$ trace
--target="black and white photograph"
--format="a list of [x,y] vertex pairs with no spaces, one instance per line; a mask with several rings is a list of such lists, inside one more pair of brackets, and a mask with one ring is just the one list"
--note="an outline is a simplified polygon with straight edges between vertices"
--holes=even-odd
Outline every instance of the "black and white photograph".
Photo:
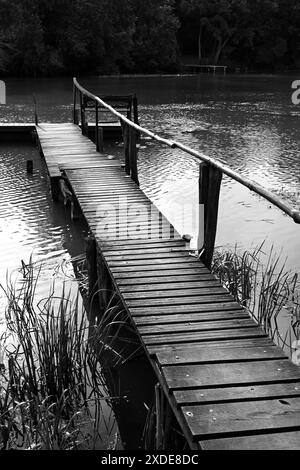
[[214,457],[221,451],[300,451],[300,0],[0,0],[0,451],[15,451],[9,455],[39,455],[41,451],[72,451],[94,457],[96,464],[138,468],[144,465],[204,465],[206,455]]

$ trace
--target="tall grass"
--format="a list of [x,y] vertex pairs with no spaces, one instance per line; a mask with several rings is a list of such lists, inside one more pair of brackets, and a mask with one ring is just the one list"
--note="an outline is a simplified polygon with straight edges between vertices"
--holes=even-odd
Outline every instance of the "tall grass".
[[[288,347],[291,351],[293,339],[300,339],[300,317],[299,274],[286,269],[286,262],[282,262],[280,255],[275,254],[273,246],[268,255],[263,252],[263,244],[251,251],[239,252],[237,248],[224,251],[216,250],[212,265],[212,271],[240,304],[245,307],[270,336],[281,346]],[[287,318],[287,328],[284,327],[283,317]]]
[[102,437],[98,430],[104,419],[102,407],[104,401],[111,403],[102,374],[99,361],[104,352],[109,351],[115,364],[124,358],[113,350],[113,342],[115,337],[125,320],[124,313],[116,301],[108,308],[101,321],[92,327],[88,324],[80,296],[67,289],[65,283],[58,289],[54,281],[49,295],[46,299],[37,301],[36,291],[40,273],[31,262],[27,265],[22,264],[21,275],[15,280],[7,279],[6,285],[1,287],[7,299],[7,307],[5,313],[7,330],[2,338],[2,358],[0,366],[0,448],[7,449],[91,449],[101,446]]

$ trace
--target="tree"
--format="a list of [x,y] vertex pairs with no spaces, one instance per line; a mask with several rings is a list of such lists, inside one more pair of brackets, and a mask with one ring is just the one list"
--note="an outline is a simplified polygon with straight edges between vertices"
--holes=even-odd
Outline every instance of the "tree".
[[215,63],[219,62],[221,54],[230,41],[232,41],[236,35],[240,34],[241,26],[248,11],[247,0],[182,0],[180,7],[182,13],[186,18],[195,17],[198,19],[198,57],[200,61],[205,57],[209,58]]
[[18,16],[18,4],[14,8],[9,0],[0,0],[0,72],[5,72],[9,67],[10,62],[12,58],[16,52],[14,45],[15,36],[14,31],[14,24],[16,16]]
[[133,42],[132,55],[134,62],[135,69],[144,72],[151,72],[167,70],[171,70],[177,67],[178,63],[177,59],[178,55],[177,39],[176,34],[179,26],[179,22],[175,15],[174,4],[176,2],[169,0],[154,0],[150,1],[142,0],[132,0],[133,9],[135,16],[135,28],[133,36]]

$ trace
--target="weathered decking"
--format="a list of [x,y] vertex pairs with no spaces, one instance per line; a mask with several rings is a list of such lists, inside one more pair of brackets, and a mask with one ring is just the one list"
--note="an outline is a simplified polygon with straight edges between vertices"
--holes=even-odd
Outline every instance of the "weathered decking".
[[107,156],[96,152],[93,143],[82,135],[78,127],[72,124],[42,124],[37,129],[41,149],[48,167],[50,178],[55,180],[64,171],[71,185],[78,202],[101,251],[105,263],[156,372],[159,381],[191,447],[197,449],[300,449],[300,368],[291,363],[283,351],[274,344],[199,260],[190,253],[188,248],[177,232],[126,173],[118,160],[109,160]]

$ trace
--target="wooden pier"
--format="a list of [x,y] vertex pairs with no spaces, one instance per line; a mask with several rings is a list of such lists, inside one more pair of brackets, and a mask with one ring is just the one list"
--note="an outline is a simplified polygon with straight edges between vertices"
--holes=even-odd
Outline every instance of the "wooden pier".
[[[40,124],[36,129],[40,147],[48,168],[54,199],[58,196],[57,183],[63,174],[71,188],[96,242],[96,256],[101,289],[108,276],[128,313],[156,374],[159,386],[178,422],[191,449],[300,449],[300,368],[291,362],[283,351],[272,342],[260,327],[211,273],[209,269],[216,227],[218,191],[222,176],[227,170],[212,162],[205,162],[201,169],[202,186],[200,197],[205,205],[205,253],[200,259],[191,252],[188,244],[141,190],[138,183],[136,141],[138,130],[172,147],[181,145],[160,138],[120,115],[124,135],[125,163],[96,150],[94,145],[76,124]],[[300,215],[275,198],[275,203],[298,223]],[[80,93],[102,105],[102,101],[75,83]],[[267,200],[271,197],[269,193],[264,193]]]

